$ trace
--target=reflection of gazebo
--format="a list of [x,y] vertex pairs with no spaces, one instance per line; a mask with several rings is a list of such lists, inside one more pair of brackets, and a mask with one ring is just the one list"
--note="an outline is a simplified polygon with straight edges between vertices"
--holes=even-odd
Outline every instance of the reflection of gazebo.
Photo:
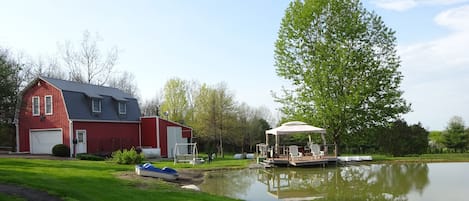
[[[317,174],[312,175],[308,174],[306,180],[303,178],[295,178],[296,172],[292,171],[276,171],[258,170],[258,181],[263,184],[266,185],[268,193],[277,199],[292,200],[313,200],[323,198],[325,197],[325,193],[319,190],[321,187],[323,178],[321,175],[319,178]],[[317,180],[318,185],[313,185],[311,184]],[[315,176],[317,177],[310,177]]]
[[325,136],[326,130],[322,128],[315,127],[299,121],[291,121],[293,122],[288,122],[283,124],[279,127],[271,129],[266,131],[266,143],[267,147],[269,144],[269,140],[268,135],[274,135],[275,137],[275,153],[278,154],[279,152],[279,136],[284,135],[288,135],[300,133],[310,134],[313,133],[317,133],[321,134],[321,137],[323,141],[323,145],[326,145],[326,141]]

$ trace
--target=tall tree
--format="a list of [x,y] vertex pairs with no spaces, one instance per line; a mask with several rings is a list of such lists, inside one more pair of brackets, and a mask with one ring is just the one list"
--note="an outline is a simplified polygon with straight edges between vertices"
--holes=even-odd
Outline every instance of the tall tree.
[[101,40],[98,34],[94,36],[88,31],[84,31],[83,38],[76,48],[69,40],[60,46],[61,55],[64,65],[69,71],[69,80],[85,83],[100,85],[105,85],[111,76],[118,59],[118,51],[116,47],[111,48],[105,55],[97,44]]
[[212,149],[216,148],[219,154],[223,157],[224,153],[223,149],[224,141],[224,137],[234,133],[235,126],[234,123],[236,121],[235,108],[236,104],[234,100],[234,95],[228,91],[226,84],[222,83],[214,87],[203,84],[200,88],[198,95],[195,99],[195,104],[194,117],[195,121],[193,125],[192,125],[196,132],[197,137],[204,139],[209,144],[206,148],[210,151],[215,151]]
[[18,96],[21,82],[22,82],[20,74],[22,64],[15,60],[11,55],[8,50],[0,49],[0,113],[0,145],[7,146],[15,146],[14,140],[15,132],[13,126],[16,111],[16,107],[18,102]]
[[282,97],[276,96],[277,101],[283,104],[282,111],[290,117],[325,127],[336,145],[340,145],[342,135],[352,134],[369,127],[384,125],[410,110],[410,105],[401,97],[403,92],[398,89],[403,77],[399,71],[400,61],[396,53],[396,43],[395,32],[386,26],[379,16],[372,12],[367,11],[358,0],[297,0],[290,3],[282,20],[275,47],[275,63],[278,75],[290,81],[293,86],[293,90],[284,90]]
[[443,134],[444,141],[443,141],[447,148],[448,148],[461,151],[465,150],[468,145],[469,139],[469,135],[467,132],[466,133],[464,120],[460,117],[459,116],[455,116],[450,119],[447,128]]
[[178,78],[172,78],[165,83],[164,90],[164,101],[161,106],[161,110],[168,113],[168,119],[179,122],[184,123],[185,118],[188,110],[187,85],[186,81]]

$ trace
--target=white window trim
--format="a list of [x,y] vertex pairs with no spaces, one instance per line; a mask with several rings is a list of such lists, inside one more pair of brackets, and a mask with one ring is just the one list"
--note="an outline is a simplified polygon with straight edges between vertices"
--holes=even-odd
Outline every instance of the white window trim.
[[[124,102],[118,102],[118,113],[121,115],[125,115],[126,113],[126,103]],[[123,106],[123,112],[121,112],[121,106]]]
[[[101,113],[102,109],[102,100],[98,99],[94,99],[96,98],[92,99],[92,112],[95,113]],[[99,110],[95,110],[95,102],[96,100],[99,104]]]
[[[32,116],[40,116],[40,97],[38,96],[33,96],[32,99]],[[37,112],[39,113],[35,113],[35,108],[34,99],[37,99],[38,102],[37,107],[38,105]]]
[[[53,113],[53,100],[52,95],[46,95],[44,98],[44,103],[45,115],[52,115]],[[50,97],[50,113],[47,112],[47,97]]]
[[[78,130],[76,130],[75,133],[75,137],[77,141],[78,144],[78,134],[81,133],[83,133],[86,137],[86,132],[87,134],[86,130],[82,129]],[[86,138],[85,140],[84,138],[82,143],[85,143],[86,145]]]

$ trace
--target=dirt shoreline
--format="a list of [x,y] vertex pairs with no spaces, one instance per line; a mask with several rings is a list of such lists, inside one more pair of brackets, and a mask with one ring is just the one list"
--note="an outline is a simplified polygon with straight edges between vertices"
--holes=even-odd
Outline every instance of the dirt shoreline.
[[202,170],[183,169],[179,170],[178,169],[179,177],[175,180],[165,180],[158,178],[148,177],[144,177],[136,175],[135,172],[131,171],[121,172],[116,175],[118,178],[128,180],[140,181],[144,183],[148,181],[161,180],[165,181],[166,182],[175,184],[179,186],[192,185],[200,185],[204,180],[205,172],[207,171]]

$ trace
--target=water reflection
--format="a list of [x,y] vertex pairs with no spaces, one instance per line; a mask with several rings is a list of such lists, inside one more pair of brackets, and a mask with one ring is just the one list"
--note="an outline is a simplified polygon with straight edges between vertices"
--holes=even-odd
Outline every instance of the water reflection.
[[335,168],[283,168],[229,171],[219,171],[210,173],[207,177],[205,182],[200,186],[203,191],[226,196],[248,200],[373,200],[396,201],[404,201],[408,200],[407,195],[411,192],[422,193],[426,187],[430,182],[428,175],[429,169],[427,164],[415,163],[409,164],[378,164],[354,166]]

